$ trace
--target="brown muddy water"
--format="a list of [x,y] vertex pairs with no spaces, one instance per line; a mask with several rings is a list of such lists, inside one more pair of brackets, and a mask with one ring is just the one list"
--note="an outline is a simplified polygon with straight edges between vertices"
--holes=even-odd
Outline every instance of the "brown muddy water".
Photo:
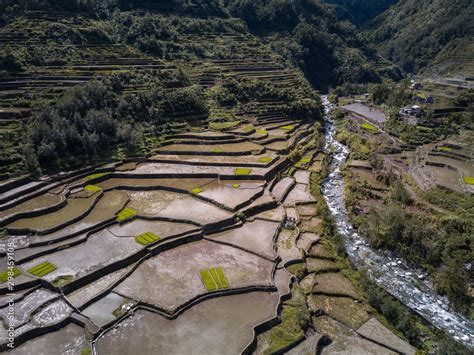
[[98,202],[90,213],[85,217],[79,221],[72,224],[55,232],[33,237],[32,241],[42,241],[47,240],[52,241],[81,231],[98,224],[101,222],[114,218],[116,213],[121,210],[127,201],[127,197],[125,193],[121,191],[110,191],[105,193],[103,197]]
[[64,354],[80,354],[82,349],[89,347],[89,342],[86,340],[83,328],[72,323],[58,330],[33,339],[17,347],[12,351],[7,353],[14,355],[41,355]]
[[100,338],[96,346],[99,355],[104,354],[163,354],[210,355],[235,354],[240,353],[253,338],[253,327],[273,317],[278,303],[278,293],[251,292],[253,293],[221,297],[205,301],[193,307],[182,314],[176,320],[169,320],[159,315],[143,310],[138,310],[130,317],[121,322],[118,327],[113,329]]
[[130,186],[139,187],[149,187],[158,186],[169,187],[183,190],[188,191],[193,189],[193,188],[208,184],[215,179],[201,179],[197,178],[179,179],[166,179],[168,178],[160,179],[148,179],[126,178],[111,178],[97,184],[97,186],[101,187],[102,189],[106,190],[120,186],[125,187],[125,188]]
[[222,220],[232,217],[233,214],[209,203],[200,200],[189,195],[166,191],[131,191],[127,193],[131,200],[128,207],[136,210],[139,215],[157,216],[185,220],[193,221],[201,224],[205,224]]
[[6,226],[7,228],[18,229],[24,229],[28,228],[39,231],[46,230],[62,224],[85,213],[92,204],[98,197],[98,194],[95,194],[87,198],[68,198],[67,205],[57,211],[36,217],[20,219]]
[[276,257],[276,255],[273,250],[273,238],[278,228],[279,223],[257,219],[255,221],[246,223],[241,227],[229,230],[225,232],[209,235],[208,238],[214,240],[220,241],[232,244],[261,254],[272,259]]
[[[273,263],[255,255],[236,248],[208,241],[198,241],[161,253],[145,261],[125,280],[115,288],[116,292],[129,298],[166,309],[171,312],[185,302],[199,295],[207,292],[200,278],[200,271],[214,267],[221,267],[226,277],[230,288],[258,285],[270,285],[272,281],[271,275]],[[151,285],[160,285],[157,287],[148,287]]]
[[1,219],[7,216],[13,215],[18,213],[32,211],[45,208],[56,205],[61,202],[62,197],[60,195],[50,194],[47,193],[34,198],[29,200],[14,207],[0,212],[0,219]]
[[263,181],[251,182],[236,180],[214,180],[212,183],[202,186],[203,191],[198,194],[234,210],[240,205],[247,202],[255,198],[257,194],[261,193],[265,184]]

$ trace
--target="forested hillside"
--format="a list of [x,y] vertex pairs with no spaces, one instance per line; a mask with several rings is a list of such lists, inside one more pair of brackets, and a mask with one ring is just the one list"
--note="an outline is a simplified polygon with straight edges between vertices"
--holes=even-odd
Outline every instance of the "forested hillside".
[[347,12],[336,6],[313,0],[299,0],[295,1],[285,0],[227,0],[226,5],[232,15],[244,19],[251,31],[260,35],[266,35],[272,44],[273,48],[303,70],[313,85],[322,90],[345,83],[360,83],[379,82],[384,76],[397,80],[401,78],[399,70],[383,59],[367,46],[364,40],[358,35],[358,31]]
[[[209,2],[175,2],[165,11],[144,11],[138,1],[119,4],[125,8],[134,7],[133,11],[122,10],[116,5],[100,1],[80,2],[66,0],[52,3],[46,1],[28,2],[9,1],[2,3],[4,26],[0,28],[0,70],[1,76],[0,105],[2,112],[0,175],[6,178],[30,171],[36,173],[76,167],[85,164],[100,162],[108,158],[150,153],[170,134],[194,126],[200,128],[224,122],[234,122],[257,100],[277,101],[282,112],[296,117],[313,119],[318,116],[320,103],[298,70],[290,69],[281,56],[272,54],[270,48],[248,32],[244,21],[230,17]],[[232,73],[234,69],[239,72],[252,74],[251,78]],[[199,9],[203,10],[201,16],[187,15]],[[280,75],[275,80],[271,75],[276,72]]]
[[348,14],[353,20],[353,21],[359,25],[363,25],[371,21],[378,15],[388,9],[391,5],[395,4],[399,0],[325,0],[326,3],[337,5],[346,10]]
[[380,51],[386,58],[395,62],[408,72],[416,72],[436,65],[441,72],[447,72],[451,71],[463,73],[472,73],[474,49],[473,37],[474,31],[474,7],[471,0],[405,0],[398,3],[375,19],[365,32],[367,37]]

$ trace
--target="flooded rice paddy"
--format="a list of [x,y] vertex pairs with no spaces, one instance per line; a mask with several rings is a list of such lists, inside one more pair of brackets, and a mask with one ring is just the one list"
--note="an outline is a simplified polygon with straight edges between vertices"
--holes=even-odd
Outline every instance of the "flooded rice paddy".
[[[333,338],[333,343],[322,352],[345,351],[352,346],[357,350],[390,354],[387,348],[357,336],[352,330],[365,324],[369,318],[359,303],[357,290],[341,273],[320,242],[321,219],[314,217],[320,207],[310,192],[310,171],[299,167],[291,177],[278,175],[286,166],[286,148],[305,139],[298,137],[309,125],[282,128],[285,122],[264,124],[271,134],[286,139],[262,145],[253,141],[254,135],[240,135],[245,129],[237,127],[234,134],[209,131],[179,135],[173,144],[161,147],[152,158],[106,165],[108,175],[77,176],[73,181],[2,212],[1,218],[49,207],[65,199],[66,203],[53,213],[23,217],[4,226],[11,231],[23,234],[11,237],[18,245],[17,306],[14,326],[18,346],[10,354],[92,352],[96,354],[235,354],[251,348],[257,353],[268,344],[253,329],[277,317],[291,292],[291,304],[296,305],[307,295],[313,311],[323,309],[352,325],[350,329],[324,315],[312,321]],[[329,183],[340,179],[333,173],[325,184],[325,193],[332,211],[341,214],[339,192]],[[0,350],[6,350],[6,303],[0,303],[0,317],[2,321]],[[309,348],[318,335],[313,331],[296,351]],[[313,148],[304,155],[309,162],[315,161],[314,155],[323,156]],[[16,188],[15,193],[5,197],[12,199],[23,196],[21,188]],[[99,190],[94,194],[84,190],[85,185],[95,185]],[[307,274],[298,283],[295,277],[303,268]],[[385,335],[378,325],[368,324],[378,334]],[[0,283],[0,290],[6,293],[5,283]],[[31,188],[29,184],[25,186],[25,196]],[[336,215],[339,229],[342,220]]]

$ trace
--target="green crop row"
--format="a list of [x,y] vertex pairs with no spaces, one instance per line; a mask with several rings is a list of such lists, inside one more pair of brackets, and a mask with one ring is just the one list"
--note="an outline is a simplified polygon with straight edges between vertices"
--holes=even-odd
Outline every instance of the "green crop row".
[[160,240],[161,238],[155,234],[151,232],[147,232],[136,236],[135,239],[137,243],[144,245],[144,246],[154,242]]
[[225,289],[229,287],[225,276],[221,267],[217,268],[213,268],[202,270],[200,271],[200,275],[203,283],[207,291],[214,291],[218,289]]
[[126,208],[124,209],[118,213],[117,217],[117,221],[120,222],[127,220],[135,216],[136,216],[137,212],[134,210],[130,208]]
[[44,276],[52,272],[58,268],[49,262],[46,261],[33,267],[27,270],[29,273],[34,275],[40,277]]
[[234,171],[236,176],[237,175],[250,175],[251,171],[253,170],[249,168],[237,168]]
[[85,191],[94,192],[94,193],[96,192],[100,192],[102,190],[99,186],[93,185],[86,185],[84,188]]
[[[0,273],[0,282],[5,283],[3,282],[7,282],[9,276],[9,271],[7,270]],[[13,275],[10,275],[14,278],[20,275],[21,275],[21,271],[18,269],[14,267],[10,272]]]
[[96,174],[92,174],[85,177],[84,180],[90,180],[102,177],[108,175],[108,173],[94,173]]

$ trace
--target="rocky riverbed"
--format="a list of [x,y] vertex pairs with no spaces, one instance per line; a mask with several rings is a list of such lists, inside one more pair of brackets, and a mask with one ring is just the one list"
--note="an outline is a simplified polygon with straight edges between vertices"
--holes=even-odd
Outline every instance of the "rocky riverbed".
[[[346,160],[349,154],[349,149],[335,139],[335,127],[328,117],[325,121],[325,151],[333,151],[333,158],[330,167],[329,174],[323,184],[322,190],[330,210],[335,217],[337,230],[343,238],[347,253],[352,262],[359,268],[365,268],[374,281],[381,286],[411,309],[420,315],[435,326],[451,335],[455,340],[461,342],[470,348],[474,350],[474,326],[473,322],[450,309],[447,299],[438,295],[429,281],[425,279],[425,274],[420,270],[410,268],[404,260],[385,250],[375,250],[351,225],[344,201],[344,183],[340,170],[341,166]],[[323,97],[326,113],[329,114],[331,107],[327,97]]]

